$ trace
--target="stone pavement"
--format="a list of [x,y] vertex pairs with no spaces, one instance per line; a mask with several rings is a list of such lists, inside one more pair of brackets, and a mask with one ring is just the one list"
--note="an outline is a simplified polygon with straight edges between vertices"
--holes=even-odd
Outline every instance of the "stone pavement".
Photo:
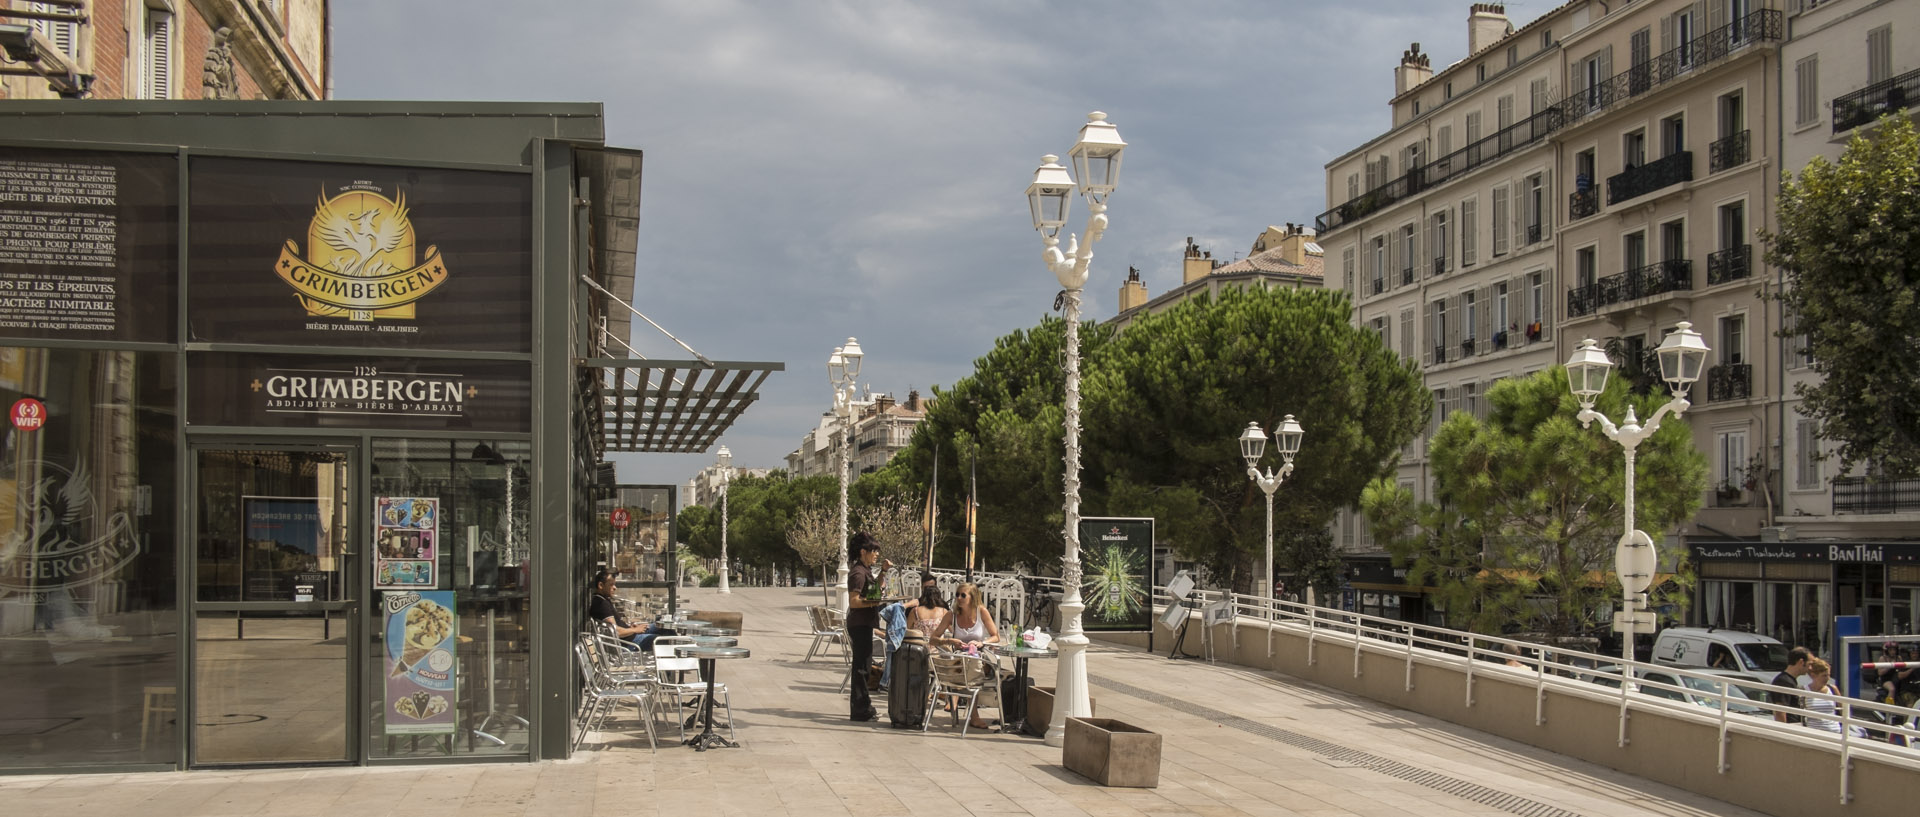
[[[697,753],[667,740],[652,754],[629,709],[564,762],[95,775],[0,777],[5,815],[174,817],[178,815],[404,815],[408,817],[524,815],[766,815],[923,815],[1093,815],[1097,817],[1271,815],[1611,817],[1615,815],[1752,815],[1756,812],[1272,674],[1095,644],[1088,661],[1098,713],[1144,726],[1166,736],[1158,789],[1106,789],[1061,768],[1059,751],[1029,737],[973,732],[962,738],[942,715],[927,734],[846,721],[837,657],[805,663],[804,606],[819,603],[818,589],[742,588],[725,597],[712,590],[691,591],[695,607],[742,610],[752,659],[720,664],[720,679],[731,686],[744,748]],[[1051,662],[1034,661],[1034,675],[1050,684]]]

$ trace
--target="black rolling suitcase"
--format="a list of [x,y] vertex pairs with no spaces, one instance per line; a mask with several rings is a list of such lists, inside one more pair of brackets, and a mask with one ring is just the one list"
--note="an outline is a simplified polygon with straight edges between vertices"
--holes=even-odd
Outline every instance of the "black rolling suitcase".
[[888,714],[892,727],[898,729],[918,729],[922,727],[930,689],[930,666],[927,648],[924,639],[917,641],[910,638],[894,651],[892,658],[892,671],[888,692]]

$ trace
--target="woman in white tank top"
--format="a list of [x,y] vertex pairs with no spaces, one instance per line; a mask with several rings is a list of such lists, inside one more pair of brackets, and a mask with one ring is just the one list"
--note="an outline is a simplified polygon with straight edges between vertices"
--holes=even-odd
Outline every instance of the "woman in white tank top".
[[[1000,644],[999,631],[981,597],[978,587],[972,583],[963,583],[956,589],[952,610],[946,618],[948,639],[943,643],[962,649],[970,645]],[[980,718],[976,712],[970,722],[970,728],[985,728],[989,725]],[[990,670],[994,668],[994,662],[989,659],[987,663]]]

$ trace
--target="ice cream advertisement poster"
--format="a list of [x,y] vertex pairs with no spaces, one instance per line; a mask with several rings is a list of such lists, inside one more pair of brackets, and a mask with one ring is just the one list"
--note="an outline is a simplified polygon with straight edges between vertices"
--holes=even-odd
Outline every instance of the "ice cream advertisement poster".
[[384,619],[385,734],[449,734],[455,731],[458,678],[456,657],[457,621],[453,591],[382,592]]
[[375,501],[375,587],[382,590],[437,589],[437,567],[438,499],[425,497],[377,497]]

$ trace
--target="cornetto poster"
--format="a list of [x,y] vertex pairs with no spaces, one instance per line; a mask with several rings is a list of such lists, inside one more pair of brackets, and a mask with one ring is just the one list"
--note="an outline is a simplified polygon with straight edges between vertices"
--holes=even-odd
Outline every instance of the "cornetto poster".
[[190,336],[193,341],[515,352],[531,350],[531,177],[515,173],[195,156],[189,167]]
[[0,337],[174,342],[178,256],[178,158],[172,154],[158,154],[0,147]]

